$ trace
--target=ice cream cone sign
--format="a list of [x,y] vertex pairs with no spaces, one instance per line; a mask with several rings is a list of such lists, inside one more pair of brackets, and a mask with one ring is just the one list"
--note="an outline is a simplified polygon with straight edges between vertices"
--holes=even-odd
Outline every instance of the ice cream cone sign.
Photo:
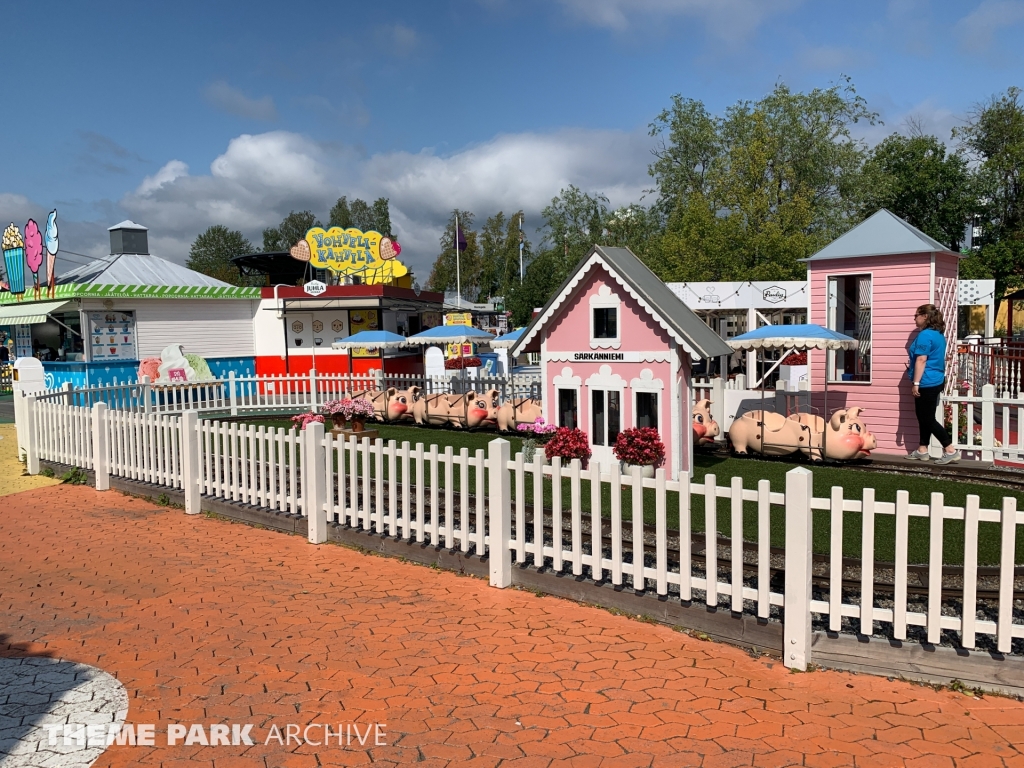
[[46,226],[44,242],[47,253],[47,270],[48,296],[52,299],[55,295],[55,265],[56,255],[59,248],[57,222],[56,224],[57,211],[54,209],[49,213]]
[[33,219],[29,219],[25,228],[25,254],[28,267],[33,276],[33,285],[34,299],[38,301],[40,297],[39,270],[42,264],[42,254],[43,250],[42,235],[37,224]]

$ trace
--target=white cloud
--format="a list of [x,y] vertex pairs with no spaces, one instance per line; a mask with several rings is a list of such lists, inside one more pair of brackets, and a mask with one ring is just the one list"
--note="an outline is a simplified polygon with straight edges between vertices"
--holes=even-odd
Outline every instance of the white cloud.
[[188,166],[184,162],[177,160],[172,160],[167,163],[154,174],[150,176],[145,177],[137,189],[135,193],[142,195],[148,194],[173,181],[177,178],[188,175]]
[[736,42],[748,38],[768,16],[789,10],[797,4],[794,0],[558,0],[566,12],[585,23],[618,31],[623,31],[632,26],[671,16],[695,17],[704,21],[713,35],[722,40]]
[[120,206],[136,221],[149,227],[154,253],[183,263],[193,238],[213,223],[240,229],[257,244],[263,227],[276,225],[289,211],[309,209],[322,218],[340,194],[371,200],[381,196],[390,198],[393,226],[408,261],[424,281],[438,249],[438,240],[453,207],[475,211],[480,222],[497,211],[525,210],[531,239],[540,223],[540,211],[561,188],[573,183],[585,190],[604,192],[614,206],[639,200],[650,181],[646,172],[651,142],[645,133],[572,129],[554,133],[504,135],[444,157],[426,149],[419,153],[395,152],[362,158],[355,151],[318,143],[298,134],[281,131],[236,137],[213,162],[207,175],[190,175],[181,161],[172,161],[123,198]]
[[900,133],[906,135],[911,132],[911,124],[915,124],[926,134],[933,135],[945,143],[951,151],[956,145],[951,139],[952,128],[964,122],[951,109],[929,98],[906,109],[893,109],[881,116],[884,123],[871,126],[866,123],[860,123],[853,127],[854,134],[865,141],[869,146],[873,146],[893,133]]
[[205,89],[203,94],[208,103],[228,113],[251,119],[270,121],[277,119],[277,111],[272,98],[268,96],[257,99],[250,98],[238,89],[233,87],[223,80],[219,80],[212,83]]
[[378,47],[385,56],[407,56],[414,52],[420,45],[420,38],[415,29],[399,23],[377,27],[375,34]]
[[1024,21],[1024,3],[1019,0],[984,0],[977,8],[958,22],[958,30],[962,36],[961,45],[965,50],[975,53],[992,54],[996,33]]

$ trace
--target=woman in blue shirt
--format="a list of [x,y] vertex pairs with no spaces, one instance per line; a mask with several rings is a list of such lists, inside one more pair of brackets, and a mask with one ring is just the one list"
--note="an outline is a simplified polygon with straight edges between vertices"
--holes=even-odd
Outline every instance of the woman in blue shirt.
[[945,383],[945,360],[946,340],[944,336],[945,324],[942,314],[933,304],[919,306],[914,321],[919,332],[909,346],[909,363],[908,376],[912,383],[912,393],[915,399],[915,411],[920,430],[920,444],[917,450],[909,454],[910,458],[926,461],[930,459],[928,447],[933,435],[943,447],[943,455],[934,461],[937,465],[960,461],[961,453],[953,448],[950,436],[944,427],[935,417],[940,395]]

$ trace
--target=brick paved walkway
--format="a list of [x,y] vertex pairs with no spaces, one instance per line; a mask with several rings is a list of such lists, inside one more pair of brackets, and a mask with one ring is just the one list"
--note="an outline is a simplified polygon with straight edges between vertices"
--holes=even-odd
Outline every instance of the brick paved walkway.
[[[289,766],[396,764],[479,766],[890,766],[1024,766],[1024,703],[993,697],[978,699],[878,678],[829,672],[791,674],[777,662],[753,659],[742,651],[552,598],[490,588],[482,581],[329,546],[315,547],[299,538],[184,514],[120,495],[64,486],[7,496],[0,519],[0,633],[0,655],[50,654],[102,668],[122,681],[130,697],[129,723],[157,723],[159,735],[171,723],[255,723],[256,747],[110,747],[96,765]],[[387,747],[263,745],[270,726],[312,723],[386,723]]]

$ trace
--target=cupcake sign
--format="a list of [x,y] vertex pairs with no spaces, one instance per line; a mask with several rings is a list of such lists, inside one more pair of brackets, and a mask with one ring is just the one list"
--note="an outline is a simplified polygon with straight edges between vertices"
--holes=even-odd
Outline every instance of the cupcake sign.
[[409,273],[407,267],[396,259],[402,249],[398,242],[375,231],[364,232],[354,228],[342,229],[336,226],[327,230],[318,227],[309,230],[304,240],[291,250],[293,257],[302,260],[308,260],[312,267],[326,269],[341,274],[362,276],[364,283],[373,284],[389,283]]

